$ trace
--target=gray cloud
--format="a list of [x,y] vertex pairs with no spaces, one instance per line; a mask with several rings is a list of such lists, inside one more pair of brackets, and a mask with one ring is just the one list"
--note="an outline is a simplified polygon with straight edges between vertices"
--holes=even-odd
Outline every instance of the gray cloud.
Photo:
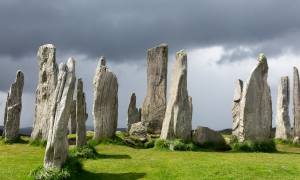
[[[102,1],[92,0],[87,3],[79,0],[71,1],[48,1],[38,2],[34,0],[23,1],[19,0],[1,0],[0,5],[0,25],[1,29],[0,40],[0,54],[11,56],[16,60],[21,56],[35,53],[38,46],[47,42],[56,44],[59,52],[74,52],[87,55],[93,58],[103,54],[114,60],[125,60],[140,59],[145,56],[146,49],[162,42],[167,42],[173,50],[198,46],[223,45],[223,46],[252,45],[273,39],[294,31],[299,32],[300,24],[298,18],[300,14],[299,8],[300,2],[295,0],[291,2],[267,0],[263,1],[255,0],[251,1],[241,0],[220,1],[216,0],[188,1],[155,0],[151,1],[118,0]],[[287,44],[278,44],[279,49]],[[297,37],[293,42],[300,42]]]

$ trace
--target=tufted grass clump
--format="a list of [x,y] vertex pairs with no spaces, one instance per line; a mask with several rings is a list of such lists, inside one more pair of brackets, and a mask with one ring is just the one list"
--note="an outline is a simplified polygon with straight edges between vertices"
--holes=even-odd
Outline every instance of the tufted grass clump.
[[36,139],[34,140],[30,140],[29,143],[30,145],[40,147],[46,147],[47,143],[47,141],[45,140],[40,139]]
[[98,154],[94,146],[90,145],[85,145],[87,146],[80,147],[76,147],[72,149],[69,150],[69,152],[70,156],[82,159],[96,159],[98,156]]
[[54,168],[50,168],[46,169],[42,166],[40,166],[30,172],[29,176],[36,180],[60,180],[69,179],[75,177],[82,171],[82,165],[80,161],[75,157],[69,156],[66,162],[62,168],[63,169]]
[[155,149],[162,150],[182,151],[195,151],[199,148],[191,142],[184,142],[184,141],[180,139],[170,140],[157,139],[155,142],[154,147]]
[[274,140],[269,140],[271,141],[254,142],[250,141],[240,142],[234,142],[231,144],[232,148],[233,151],[250,152],[277,152],[276,145]]
[[169,150],[170,142],[168,140],[158,139],[155,141],[154,147],[155,149],[162,150]]

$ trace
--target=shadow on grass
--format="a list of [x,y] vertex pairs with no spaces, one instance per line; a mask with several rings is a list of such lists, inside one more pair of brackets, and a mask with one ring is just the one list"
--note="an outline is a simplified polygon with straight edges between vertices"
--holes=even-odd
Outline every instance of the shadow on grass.
[[113,154],[99,154],[98,153],[97,158],[102,159],[130,159],[132,158],[128,155]]
[[83,171],[75,178],[79,180],[81,179],[96,180],[104,179],[103,180],[109,179],[110,180],[137,180],[142,178],[147,174],[145,173],[137,173],[133,172],[123,173],[92,173],[87,171]]

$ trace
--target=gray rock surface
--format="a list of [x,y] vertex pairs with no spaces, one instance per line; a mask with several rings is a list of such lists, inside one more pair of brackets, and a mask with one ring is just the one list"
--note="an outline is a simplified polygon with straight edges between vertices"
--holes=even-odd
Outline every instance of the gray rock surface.
[[40,46],[37,54],[37,58],[39,66],[39,78],[36,92],[35,109],[35,116],[31,138],[34,140],[38,139],[47,140],[48,133],[51,114],[52,113],[48,110],[51,109],[51,104],[53,96],[57,83],[58,67],[56,63],[56,50],[53,44],[47,44],[46,45]]
[[68,127],[69,116],[72,104],[73,99],[73,95],[75,87],[76,78],[75,77],[75,62],[73,58],[69,58],[67,64],[60,64],[59,69],[58,82],[54,93],[54,97],[52,103],[50,124],[49,125],[49,131],[46,148],[44,160],[44,168],[61,168],[65,162],[67,158],[68,152],[68,141],[67,137],[68,131],[67,125]]
[[240,123],[240,134],[238,138],[239,141],[242,142],[246,140],[257,141],[264,141],[268,140],[271,136],[272,120],[272,108],[270,88],[267,82],[268,68],[267,59],[264,54],[260,54],[258,58],[258,63],[254,69],[253,69],[249,78],[243,89],[242,98],[240,106],[240,113],[241,118]]
[[300,90],[299,77],[299,73],[297,68],[295,66],[293,69],[293,108],[294,122],[294,126],[293,131],[294,137],[300,137]]
[[18,134],[20,125],[20,121],[22,106],[22,97],[24,82],[24,74],[20,71],[18,71],[16,75],[16,79],[14,83],[11,86],[8,95],[5,110],[4,131],[4,137],[6,141],[13,141],[17,139],[19,135]]
[[160,134],[165,113],[166,109],[166,102],[167,80],[168,56],[168,47],[165,43],[158,46],[147,50],[147,93],[142,106],[141,118],[142,122],[146,125],[149,133]]
[[76,122],[77,126],[76,131],[76,146],[79,147],[86,145],[86,123],[88,116],[86,106],[86,101],[85,94],[83,90],[83,83],[82,79],[78,79],[77,86],[77,91],[76,116]]
[[132,124],[130,129],[129,134],[131,137],[135,137],[140,139],[141,140],[145,140],[147,137],[147,129],[142,122],[139,122]]
[[276,129],[275,138],[280,139],[287,140],[291,138],[291,130],[289,114],[289,100],[290,96],[289,87],[289,80],[288,76],[284,76],[286,77],[281,77],[280,82],[278,88],[277,104],[276,123]]
[[136,106],[136,97],[135,93],[132,93],[130,100],[129,107],[128,105],[127,121],[127,127],[129,132],[130,129],[132,124],[136,123],[142,120],[140,118],[140,113],[138,108]]
[[73,99],[71,108],[70,113],[69,123],[68,125],[69,133],[72,134],[76,133],[76,100],[74,100]]
[[192,136],[192,140],[195,144],[200,145],[202,145],[206,143],[225,144],[225,140],[222,135],[218,132],[211,129],[207,127],[198,126],[194,131],[193,129]]
[[185,141],[191,140],[192,122],[192,98],[188,96],[187,85],[187,56],[186,51],[182,50],[176,53],[176,58],[174,63],[170,93],[170,99],[168,102],[160,138],[163,139],[181,139]]
[[235,81],[235,85],[234,94],[233,103],[232,112],[233,120],[232,135],[236,137],[237,137],[241,136],[241,132],[240,119],[241,119],[240,114],[240,104],[242,96],[243,86],[243,81],[239,79]]
[[94,138],[96,140],[100,140],[114,137],[117,128],[118,114],[118,83],[117,78],[115,74],[109,71],[106,65],[106,61],[104,57],[101,57],[98,64],[94,78],[94,99],[93,108],[94,130],[95,131]]

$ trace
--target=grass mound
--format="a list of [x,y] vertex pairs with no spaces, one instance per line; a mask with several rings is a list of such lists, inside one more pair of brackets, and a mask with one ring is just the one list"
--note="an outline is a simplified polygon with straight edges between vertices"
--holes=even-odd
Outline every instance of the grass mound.
[[273,140],[269,140],[271,141],[255,142],[250,141],[240,142],[234,142],[231,144],[232,148],[233,151],[250,152],[277,152],[276,145],[275,141]]
[[70,156],[77,158],[84,159],[96,159],[98,155],[98,154],[94,146],[88,145],[81,147],[77,148],[77,147],[72,149],[71,148],[69,152]]
[[46,147],[47,143],[47,141],[45,140],[40,139],[36,139],[34,140],[30,140],[29,143],[30,145],[40,147]]
[[37,168],[30,172],[30,175],[33,179],[38,180],[58,180],[69,179],[73,177],[76,177],[82,169],[82,165],[78,158],[70,156],[67,160],[62,169],[52,168],[46,169],[42,166],[37,167]]
[[157,139],[155,142],[154,147],[155,149],[164,150],[182,151],[193,151],[197,150],[197,146],[195,146],[192,142],[186,143],[179,139],[173,140],[172,141],[170,140]]

